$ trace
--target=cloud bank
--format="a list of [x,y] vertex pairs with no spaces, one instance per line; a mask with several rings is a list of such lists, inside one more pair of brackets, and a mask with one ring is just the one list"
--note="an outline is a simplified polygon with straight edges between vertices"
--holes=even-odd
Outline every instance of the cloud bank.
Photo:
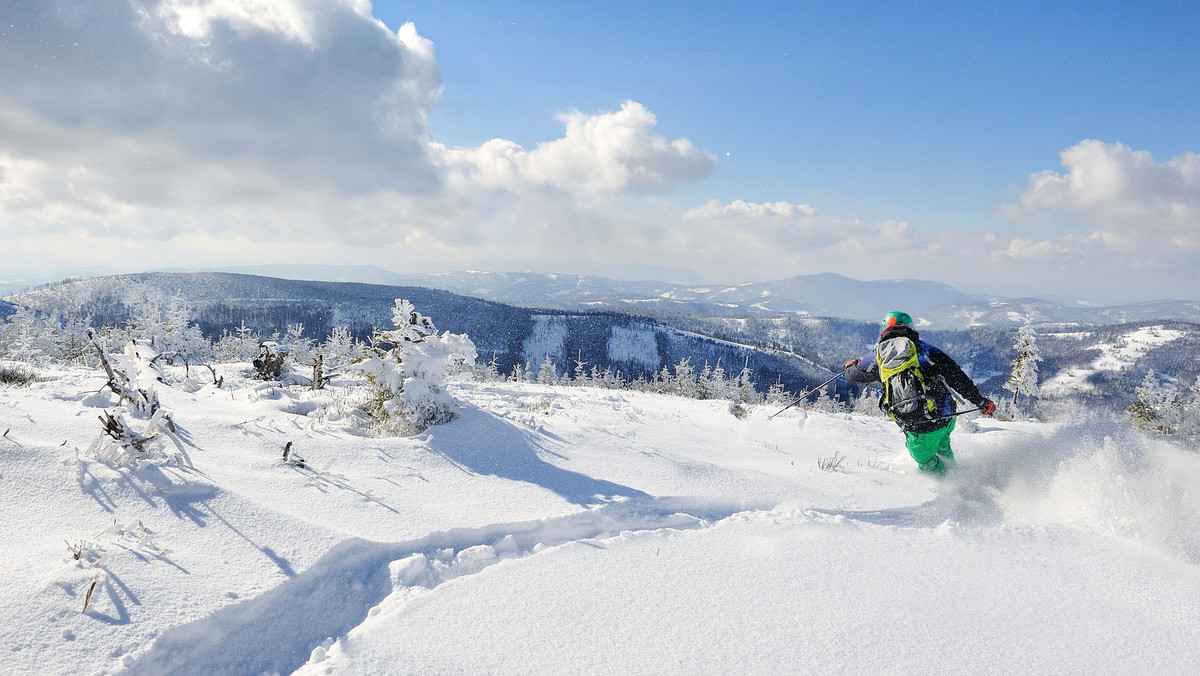
[[1002,255],[1014,261],[1042,263],[1085,274],[1089,282],[1121,296],[1140,288],[1157,289],[1161,297],[1196,298],[1197,258],[1200,253],[1200,155],[1186,151],[1165,162],[1158,162],[1149,152],[1098,140],[1085,140],[1059,153],[1065,171],[1045,170],[1030,174],[1027,187],[1018,193],[1015,200],[999,207],[1000,214],[1014,221],[1034,224],[1043,234],[1012,238]]
[[672,201],[683,187],[697,185],[719,168],[715,156],[684,138],[665,136],[653,111],[631,99],[612,110],[560,112],[563,135],[528,148],[498,137],[476,147],[450,148],[435,140],[428,120],[444,89],[433,44],[408,23],[393,31],[374,18],[366,0],[139,0],[81,3],[70,0],[9,0],[0,11],[0,234],[10,259],[31,267],[104,263],[125,268],[277,262],[372,263],[404,272],[431,260],[445,267],[542,263],[547,270],[630,276],[641,271],[677,281],[742,281],[834,270],[858,278],[915,277],[951,282],[970,290],[1059,288],[1078,293],[1107,285],[1120,292],[1111,269],[1137,270],[1147,287],[1167,290],[1192,268],[1200,241],[1200,156],[1187,152],[1161,164],[1146,152],[1090,140],[1061,152],[1064,171],[1040,170],[998,212],[1012,227],[932,231],[906,220],[867,222],[822,214],[808,203],[709,200],[689,209]]

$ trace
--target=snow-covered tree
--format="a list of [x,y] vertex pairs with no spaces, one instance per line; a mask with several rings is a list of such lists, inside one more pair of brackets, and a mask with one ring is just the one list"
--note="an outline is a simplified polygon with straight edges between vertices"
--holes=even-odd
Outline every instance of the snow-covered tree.
[[465,334],[438,333],[431,319],[419,313],[409,301],[397,298],[393,311],[394,330],[377,330],[373,335],[373,354],[351,366],[351,372],[360,374],[366,379],[370,393],[367,409],[377,422],[377,431],[386,434],[410,435],[452,419],[452,402],[444,387],[451,372],[464,364],[474,364],[476,357],[475,346]]
[[141,311],[128,327],[131,338],[154,349],[163,359],[173,362],[194,363],[208,356],[211,351],[211,344],[204,337],[198,327],[190,322],[187,302],[182,296],[176,295],[167,300],[163,305],[147,304],[141,305]]
[[749,366],[749,360],[748,357],[743,369],[738,373],[736,392],[736,400],[743,403],[747,404],[758,403],[759,397],[753,379],[753,372]]
[[1019,395],[1023,394],[1029,397],[1037,396],[1039,392],[1038,379],[1038,364],[1041,360],[1040,352],[1036,342],[1036,335],[1032,325],[1032,317],[1027,315],[1022,326],[1018,331],[1014,347],[1016,355],[1012,362],[1012,368],[1008,380],[1004,383],[1003,388],[1013,392],[1012,404],[1015,409]]
[[335,373],[344,371],[350,364],[365,356],[364,347],[360,342],[356,340],[346,327],[334,327],[327,338],[316,348],[316,352],[323,360],[326,373]]
[[855,413],[865,415],[879,416],[883,414],[879,406],[879,391],[873,388],[863,388],[862,392],[852,403],[851,410]]
[[304,325],[300,323],[287,325],[284,335],[280,340],[281,344],[287,347],[288,351],[298,364],[311,364],[315,358],[314,341],[304,336]]
[[262,341],[261,335],[248,327],[243,320],[238,328],[234,329],[232,332],[226,329],[214,347],[214,351],[217,361],[224,362],[247,362],[254,358]]
[[727,373],[719,359],[712,370],[709,379],[708,390],[710,397],[718,399],[727,399],[731,398],[730,394],[731,384]]
[[552,355],[547,354],[538,369],[536,380],[537,383],[545,385],[552,385],[557,384],[558,380],[557,373],[557,368]]
[[40,319],[35,312],[25,307],[19,307],[7,321],[0,324],[0,357],[31,363],[46,358],[46,337]]
[[1200,446],[1200,375],[1195,380],[1186,392],[1181,395],[1178,400],[1173,422],[1178,436],[1187,444],[1193,447]]
[[691,366],[689,357],[684,357],[680,361],[674,368],[674,373],[671,388],[674,393],[680,396],[691,398],[697,398],[697,379],[694,368]]
[[777,381],[769,387],[766,397],[766,401],[773,404],[785,404],[790,402],[793,398],[791,394],[786,388],[782,382],[781,378],[777,378]]
[[1135,392],[1135,401],[1126,409],[1134,425],[1146,433],[1168,434],[1172,432],[1170,411],[1177,405],[1177,396],[1173,389],[1162,384],[1154,370],[1149,370]]

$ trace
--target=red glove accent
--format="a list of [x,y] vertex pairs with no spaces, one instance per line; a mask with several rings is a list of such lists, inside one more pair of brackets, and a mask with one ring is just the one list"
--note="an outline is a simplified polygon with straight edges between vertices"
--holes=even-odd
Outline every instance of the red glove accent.
[[986,416],[992,415],[996,410],[996,403],[990,400],[985,400],[985,403],[981,407],[981,413]]
[[855,365],[859,363],[860,360],[856,358],[849,361],[845,363],[844,368],[848,368]]

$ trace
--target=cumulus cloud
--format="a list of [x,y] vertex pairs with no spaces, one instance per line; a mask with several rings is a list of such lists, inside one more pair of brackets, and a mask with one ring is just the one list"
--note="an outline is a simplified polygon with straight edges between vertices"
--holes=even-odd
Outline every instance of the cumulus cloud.
[[[8,114],[32,114],[43,126],[44,136],[53,129],[70,140],[70,158],[56,157],[85,167],[109,162],[130,173],[126,185],[136,187],[138,167],[108,155],[115,134],[173,153],[186,153],[194,162],[228,162],[277,174],[288,184],[310,188],[328,183],[350,192],[407,182],[430,187],[434,178],[426,147],[429,138],[427,112],[440,95],[441,82],[431,46],[408,25],[395,34],[362,12],[362,3],[292,0],[249,2],[180,0],[80,3],[63,0],[17,1],[0,11],[6,29],[0,52],[6,67],[4,95],[0,105]],[[38,160],[48,146],[25,147],[21,159]],[[155,200],[155,192],[145,189],[140,199]],[[137,157],[144,164],[154,157]]]
[[1000,213],[1016,220],[1038,220],[1045,215],[1064,214],[1073,216],[1098,239],[1116,246],[1136,248],[1148,237],[1166,237],[1173,245],[1200,249],[1200,154],[1185,152],[1163,163],[1157,162],[1149,152],[1136,150],[1122,144],[1086,140],[1061,152],[1060,156],[1065,172],[1046,170],[1030,174],[1028,187],[1019,193],[1015,202],[1004,205]]
[[629,100],[613,112],[563,112],[564,135],[529,149],[499,138],[476,148],[448,148],[434,141],[427,118],[443,87],[433,45],[410,23],[393,32],[374,18],[366,0],[135,0],[86,4],[63,0],[14,0],[0,6],[0,61],[5,64],[0,116],[0,235],[86,231],[97,237],[140,237],[165,241],[195,232],[276,240],[282,236],[317,241],[418,245],[451,259],[457,250],[586,250],[613,242],[642,244],[655,236],[644,225],[597,216],[596,205],[628,198],[644,201],[708,174],[715,158],[688,141],[659,134],[655,116],[643,105]]
[[512,191],[544,186],[555,187],[583,197],[627,196],[666,193],[681,183],[702,179],[716,164],[715,158],[686,139],[669,139],[656,132],[657,118],[639,102],[626,101],[618,111],[593,114],[571,111],[558,116],[566,128],[562,138],[540,144],[531,151],[504,139],[494,139],[477,148],[461,149],[442,149],[444,164],[459,183]]

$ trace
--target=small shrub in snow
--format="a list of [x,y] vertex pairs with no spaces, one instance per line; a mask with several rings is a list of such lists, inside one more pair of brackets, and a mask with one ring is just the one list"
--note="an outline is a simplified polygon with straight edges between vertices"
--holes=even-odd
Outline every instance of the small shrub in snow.
[[252,364],[255,370],[255,375],[258,379],[266,381],[277,381],[281,379],[283,374],[287,356],[289,352],[288,348],[273,340],[269,340],[260,343],[257,355],[253,359]]
[[739,419],[745,419],[750,415],[751,409],[747,404],[735,401],[731,401],[729,405],[729,410],[732,415]]
[[453,417],[450,398],[443,388],[450,373],[476,361],[475,346],[465,334],[438,333],[431,319],[419,313],[409,301],[397,298],[393,311],[394,330],[376,330],[372,338],[372,355],[354,364],[349,371],[365,377],[369,393],[366,408],[376,422],[376,432],[397,436],[416,434],[431,426],[447,422]]
[[819,458],[817,461],[819,469],[826,472],[834,471],[840,468],[846,460],[845,456],[841,456],[840,453],[835,451],[834,455],[827,458]]
[[16,364],[0,364],[0,384],[11,386],[27,386],[36,380],[36,373],[30,369],[22,365]]
[[167,410],[161,407],[154,384],[162,381],[162,375],[156,364],[157,355],[152,348],[132,341],[127,344],[123,354],[107,356],[103,341],[92,332],[88,333],[100,356],[101,364],[109,377],[106,386],[120,397],[119,408],[113,411],[107,411],[100,417],[102,432],[89,447],[87,454],[113,467],[136,467],[144,461],[158,462],[170,460],[163,452],[164,446],[162,438],[174,425]]

